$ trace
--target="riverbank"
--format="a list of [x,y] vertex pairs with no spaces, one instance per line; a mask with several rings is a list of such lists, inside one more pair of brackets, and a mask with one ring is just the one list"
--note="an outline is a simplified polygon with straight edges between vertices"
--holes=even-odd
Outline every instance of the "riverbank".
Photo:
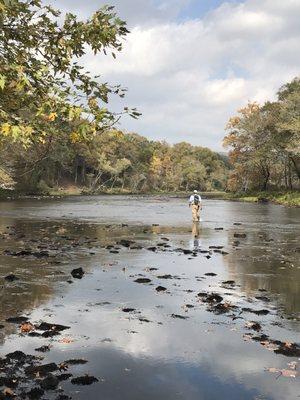
[[[146,192],[135,192],[124,189],[123,190],[117,189],[102,191],[103,192],[92,193],[83,188],[76,186],[65,188],[56,188],[47,193],[26,194],[10,190],[0,189],[0,199],[10,199],[43,197],[56,198],[69,196],[90,195],[145,195],[154,196],[156,195],[161,196],[184,197],[188,196],[187,192],[171,192],[153,191],[145,193]],[[286,192],[282,191],[274,192],[262,192],[240,193],[233,193],[221,191],[213,191],[209,192],[201,192],[202,199],[213,199],[248,202],[255,203],[265,203],[269,202],[286,206],[295,207],[300,207],[300,191],[292,191]]]
[[294,191],[292,192],[267,192],[245,193],[244,194],[238,193],[223,193],[224,197],[217,197],[226,200],[234,200],[247,202],[258,203],[270,202],[286,206],[300,207],[300,191]]

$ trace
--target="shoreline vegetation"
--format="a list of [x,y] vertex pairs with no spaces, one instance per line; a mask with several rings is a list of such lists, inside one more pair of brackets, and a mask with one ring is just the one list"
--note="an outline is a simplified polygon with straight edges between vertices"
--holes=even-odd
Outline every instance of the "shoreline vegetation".
[[[95,192],[91,192],[83,188],[73,186],[68,188],[57,188],[45,193],[34,193],[28,194],[22,193],[12,190],[6,190],[0,189],[0,200],[12,200],[30,198],[61,198],[69,196],[110,195],[121,195],[144,196],[168,196],[182,198],[187,197],[189,193],[181,191],[173,192],[157,191],[141,192],[137,192],[126,190],[110,190]],[[207,192],[200,192],[203,199],[223,200],[256,203],[271,203],[291,207],[300,207],[300,191],[282,191],[264,192],[234,193],[222,191],[211,191]]]

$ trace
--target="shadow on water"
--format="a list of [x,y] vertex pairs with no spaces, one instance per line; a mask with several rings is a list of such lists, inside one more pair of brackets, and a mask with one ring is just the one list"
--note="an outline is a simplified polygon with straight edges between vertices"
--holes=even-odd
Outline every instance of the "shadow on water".
[[[248,340],[249,329],[244,327],[247,321],[258,321],[270,336],[283,341],[296,341],[300,329],[296,314],[300,312],[299,283],[300,274],[299,255],[296,240],[299,230],[299,217],[295,210],[272,206],[206,201],[203,213],[204,222],[191,224],[189,211],[184,202],[178,199],[144,198],[142,208],[139,199],[124,197],[89,197],[54,201],[0,203],[0,273],[1,287],[0,322],[4,327],[0,332],[0,356],[16,349],[36,355],[34,348],[50,344],[51,349],[43,362],[60,362],[72,358],[85,358],[89,363],[69,368],[74,376],[89,374],[97,377],[99,382],[90,386],[79,387],[67,381],[60,384],[74,399],[96,399],[100,397],[112,399],[201,399],[210,400],[222,398],[253,400],[294,400],[297,395],[298,378],[279,378],[263,370],[269,367],[283,369],[291,359],[267,350],[258,343]],[[71,326],[63,335],[72,339],[70,343],[60,343],[60,337],[43,338],[20,334],[19,325],[5,322],[7,317],[26,314],[34,324],[44,321]],[[207,306],[197,299],[197,292],[215,291],[240,308],[267,309],[269,313],[265,316],[243,313],[236,319],[208,312]],[[72,278],[71,270],[81,266],[86,273],[81,280]],[[19,279],[10,283],[3,278],[12,273]],[[57,398],[57,391],[47,393],[47,399]],[[116,215],[111,210],[114,200],[118,205]],[[135,282],[139,278],[151,279],[143,284]],[[28,255],[17,255],[20,250],[29,250]],[[161,292],[156,290],[159,285],[166,290]],[[224,286],[224,282],[235,281],[230,285]]]

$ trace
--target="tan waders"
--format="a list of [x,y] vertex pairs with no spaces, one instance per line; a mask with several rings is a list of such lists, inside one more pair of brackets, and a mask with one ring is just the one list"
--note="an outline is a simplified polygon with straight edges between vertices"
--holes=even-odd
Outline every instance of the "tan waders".
[[192,209],[192,218],[193,222],[198,222],[200,219],[200,215],[199,211],[200,209],[200,205],[191,204],[193,205],[191,205]]

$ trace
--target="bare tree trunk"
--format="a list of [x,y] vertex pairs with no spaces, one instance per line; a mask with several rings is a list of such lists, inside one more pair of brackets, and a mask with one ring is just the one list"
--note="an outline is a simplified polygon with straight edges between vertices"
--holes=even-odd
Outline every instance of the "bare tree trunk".
[[295,157],[289,156],[291,157],[289,157],[292,162],[296,173],[299,180],[300,180],[300,164],[299,159],[298,159]]

